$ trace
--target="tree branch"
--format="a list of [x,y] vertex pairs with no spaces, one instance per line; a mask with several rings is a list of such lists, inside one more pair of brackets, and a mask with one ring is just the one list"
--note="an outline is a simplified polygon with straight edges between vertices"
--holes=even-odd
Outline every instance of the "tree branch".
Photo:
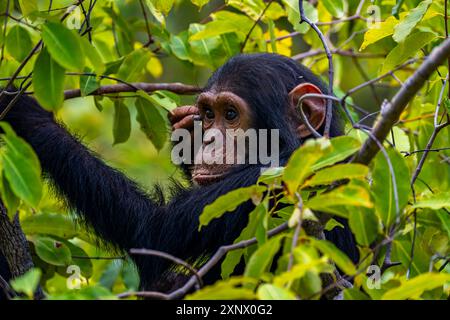
[[382,109],[379,117],[372,131],[373,137],[368,138],[352,162],[368,164],[378,152],[379,148],[374,138],[380,141],[384,141],[391,129],[399,119],[401,114],[409,102],[414,97],[438,66],[444,62],[450,55],[450,39],[446,39],[443,43],[434,49],[425,61],[413,75],[406,81],[404,85],[386,106]]
[[[138,90],[142,90],[146,92],[152,92],[160,90],[164,90],[173,92],[178,94],[185,95],[194,95],[200,93],[202,89],[196,86],[188,85],[180,83],[146,83],[143,82],[139,83],[134,83],[128,84],[122,83],[111,85],[106,85],[99,88],[93,92],[88,95],[99,95],[120,93],[127,92],[135,92]],[[70,90],[66,90],[64,94],[66,99],[70,99],[74,98],[81,97],[81,93],[80,89],[72,89]]]

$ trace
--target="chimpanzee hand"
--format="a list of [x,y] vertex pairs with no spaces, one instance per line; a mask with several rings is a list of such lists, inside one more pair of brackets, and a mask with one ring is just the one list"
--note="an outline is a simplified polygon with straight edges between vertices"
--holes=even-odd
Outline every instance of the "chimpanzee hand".
[[168,115],[169,120],[172,126],[172,130],[183,128],[189,130],[193,130],[195,117],[199,115],[199,111],[197,107],[193,106],[181,106],[171,111]]

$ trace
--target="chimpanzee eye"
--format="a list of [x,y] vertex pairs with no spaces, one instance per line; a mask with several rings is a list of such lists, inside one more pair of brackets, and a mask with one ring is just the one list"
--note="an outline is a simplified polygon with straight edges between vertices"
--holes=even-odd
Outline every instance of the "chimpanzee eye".
[[237,114],[236,110],[232,109],[228,109],[225,114],[225,119],[229,121],[231,121],[235,119],[236,118],[238,114]]
[[209,108],[204,108],[205,117],[210,120],[214,119],[214,112]]

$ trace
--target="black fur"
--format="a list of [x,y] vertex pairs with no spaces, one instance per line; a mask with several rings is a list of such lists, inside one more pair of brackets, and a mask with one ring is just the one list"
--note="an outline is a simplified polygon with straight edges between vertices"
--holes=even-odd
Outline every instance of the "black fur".
[[[123,250],[134,248],[147,248],[160,250],[184,259],[195,258],[210,254],[222,245],[232,243],[246,224],[248,214],[254,207],[250,201],[238,207],[234,212],[226,214],[198,232],[198,218],[204,207],[220,196],[234,189],[255,184],[261,169],[255,164],[231,173],[222,181],[203,187],[194,186],[180,191],[167,202],[160,197],[152,198],[120,172],[109,167],[82,144],[61,125],[55,122],[51,113],[46,112],[31,98],[22,96],[5,118],[19,134],[32,145],[40,160],[44,171],[54,183],[58,191],[67,201],[69,206],[83,219],[92,226],[101,238]],[[326,86],[306,68],[285,57],[269,54],[253,54],[234,57],[213,74],[205,90],[229,90],[244,98],[252,108],[257,128],[280,128],[282,162],[286,161],[290,155],[301,143],[295,135],[294,129],[287,119],[288,93],[300,82],[311,82],[317,85],[326,93]],[[158,258],[144,257],[134,257],[141,277],[141,285],[143,289],[155,288],[157,282],[162,283],[169,289],[164,280],[170,265],[167,261]],[[336,228],[329,236],[355,260],[356,253],[352,235],[348,230]],[[340,135],[339,120],[334,119],[331,135]],[[1,110],[8,104],[8,98],[0,102]],[[210,276],[210,281],[217,280],[218,272]]]

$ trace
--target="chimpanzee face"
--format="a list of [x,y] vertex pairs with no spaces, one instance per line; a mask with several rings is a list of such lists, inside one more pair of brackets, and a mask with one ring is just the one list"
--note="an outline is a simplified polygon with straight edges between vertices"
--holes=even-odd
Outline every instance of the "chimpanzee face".
[[252,128],[252,120],[251,108],[244,99],[233,93],[228,91],[215,92],[210,91],[201,94],[198,98],[196,103],[202,123],[202,127],[204,135],[202,149],[195,154],[196,164],[192,173],[193,179],[198,184],[204,185],[219,179],[234,165],[239,163],[238,157],[241,157],[245,161],[247,154],[256,150],[248,150],[248,147],[238,150],[237,145],[238,136],[244,134],[248,129]]
[[[255,163],[251,160],[259,156],[262,145],[275,142],[270,133],[270,138],[261,142],[260,130],[257,130],[256,117],[256,107],[242,97],[228,90],[211,89],[200,94],[194,106],[183,106],[175,109],[168,115],[174,129],[186,129],[193,132],[192,136],[196,141],[195,119],[201,120],[201,137],[196,150],[194,141],[193,163],[189,168],[193,181],[200,185],[206,185],[222,179],[227,174],[237,165],[259,163],[259,157]],[[308,137],[311,133],[299,117],[298,102],[304,94],[321,94],[320,88],[310,83],[301,83],[289,93],[289,106],[283,110],[271,110],[264,116],[271,117],[271,112],[281,112],[295,130],[299,138]],[[326,100],[320,97],[309,97],[302,100],[302,109],[311,126],[317,130],[323,123],[325,118]],[[270,144],[270,150],[276,149]],[[279,130],[287,130],[287,128],[279,128]]]

